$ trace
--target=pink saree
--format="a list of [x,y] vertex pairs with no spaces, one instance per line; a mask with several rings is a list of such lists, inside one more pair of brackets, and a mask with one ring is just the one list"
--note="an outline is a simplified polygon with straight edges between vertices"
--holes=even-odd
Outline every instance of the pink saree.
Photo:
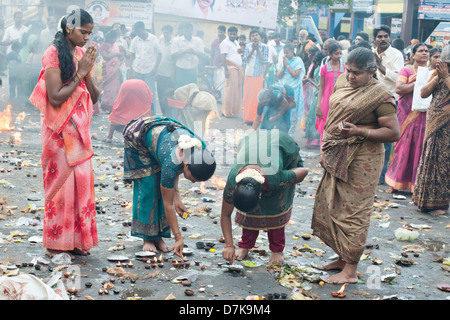
[[[400,95],[398,102],[397,113],[397,117],[400,125],[401,137],[395,145],[392,162],[386,173],[385,178],[387,184],[396,190],[407,190],[413,192],[416,179],[417,170],[422,152],[426,123],[426,112],[412,111],[413,92],[404,95]],[[405,67],[399,73],[397,80],[407,84],[415,82],[416,78],[416,74],[413,67]]]
[[[57,49],[51,45],[46,51],[42,60],[43,67],[37,84],[29,100],[34,105],[41,111],[41,128],[43,183],[45,194],[45,207],[43,229],[43,246],[49,249],[68,251],[76,249],[89,250],[98,244],[95,210],[94,179],[91,159],[94,153],[92,148],[89,129],[93,113],[93,105],[84,81],[77,88],[69,99],[58,108],[53,107],[48,100],[45,81],[45,70],[49,68],[59,68]],[[74,56],[75,63],[83,55],[84,51],[77,47]]]

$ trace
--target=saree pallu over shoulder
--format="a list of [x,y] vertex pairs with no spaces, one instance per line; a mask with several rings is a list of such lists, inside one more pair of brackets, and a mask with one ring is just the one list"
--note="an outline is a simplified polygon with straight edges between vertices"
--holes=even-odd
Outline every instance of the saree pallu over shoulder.
[[[151,155],[156,152],[158,136],[165,127],[172,126],[174,129],[179,128],[183,128],[191,133],[202,141],[202,145],[205,149],[206,146],[202,139],[201,139],[181,123],[173,119],[165,117],[150,116],[152,117],[144,117],[133,120],[128,124],[125,127],[123,131],[124,139],[124,180],[129,180],[138,179],[152,175],[161,171],[161,164]],[[146,136],[151,130],[154,135],[152,146],[147,146],[145,142]]]
[[395,101],[391,94],[375,79],[371,79],[365,86],[359,88],[343,87],[337,88],[330,98],[330,109],[324,131],[320,156],[320,162],[323,168],[332,175],[344,181],[347,181],[347,170],[355,155],[365,140],[360,137],[352,137],[345,139],[340,136],[339,123],[343,121],[356,124],[368,114],[373,111],[382,104],[387,102],[392,103],[395,107]]

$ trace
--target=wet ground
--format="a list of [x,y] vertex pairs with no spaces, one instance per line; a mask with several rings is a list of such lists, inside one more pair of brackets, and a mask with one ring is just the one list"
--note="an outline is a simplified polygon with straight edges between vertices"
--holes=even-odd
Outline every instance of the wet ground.
[[[240,300],[252,296],[264,296],[269,299],[298,299],[337,300],[331,293],[341,289],[341,285],[322,284],[320,277],[326,276],[311,266],[329,263],[336,255],[316,237],[308,238],[315,193],[322,171],[318,166],[318,150],[304,147],[304,132],[296,131],[305,165],[310,170],[306,180],[297,187],[292,218],[286,229],[285,267],[267,268],[269,256],[267,233],[261,232],[256,247],[237,271],[230,271],[221,255],[224,245],[220,240],[222,235],[219,222],[222,197],[221,184],[209,181],[202,185],[180,180],[182,199],[192,212],[186,220],[179,219],[186,247],[192,253],[185,256],[190,266],[175,267],[172,260],[179,260],[170,253],[158,254],[154,258],[162,260],[153,265],[136,256],[142,248],[142,241],[130,236],[132,189],[122,181],[123,146],[120,133],[116,133],[111,144],[104,143],[109,127],[106,113],[94,116],[91,132],[95,153],[93,160],[96,187],[99,246],[92,249],[89,257],[78,256],[70,263],[57,264],[45,256],[41,243],[44,196],[40,160],[41,149],[39,115],[35,108],[18,103],[12,106],[12,129],[0,132],[0,193],[2,204],[0,215],[0,272],[10,275],[31,273],[46,282],[60,270],[65,289],[76,288],[76,294],[68,294],[69,299],[116,300],[136,299],[151,300],[175,299],[180,300]],[[345,300],[449,300],[449,292],[439,289],[440,285],[449,283],[449,264],[450,222],[447,215],[436,217],[418,212],[412,204],[410,194],[402,193],[403,199],[396,199],[385,191],[387,186],[378,186],[366,250],[359,265],[359,283],[345,286]],[[239,119],[216,119],[211,121],[211,146],[216,146],[221,135],[228,142],[219,151],[226,155],[233,155],[235,138],[229,131],[240,134],[248,127]],[[406,226],[418,233],[417,239],[410,241],[396,240],[395,230]],[[220,164],[215,174],[218,180],[225,179],[230,168],[229,164]],[[242,231],[238,227],[232,231],[237,242]],[[24,110],[26,118],[16,122],[17,115]],[[210,247],[198,249],[197,242],[207,243]],[[190,280],[190,286],[183,285],[182,280]],[[118,264],[118,256],[124,256],[125,260]],[[193,295],[186,295],[186,289],[192,290]]]

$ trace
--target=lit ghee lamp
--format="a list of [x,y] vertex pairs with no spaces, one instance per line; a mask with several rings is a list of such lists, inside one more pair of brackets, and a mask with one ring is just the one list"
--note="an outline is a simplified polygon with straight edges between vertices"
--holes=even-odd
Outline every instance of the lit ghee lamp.
[[346,297],[346,293],[344,293],[345,288],[348,283],[344,283],[342,287],[341,287],[339,291],[335,292],[331,292],[331,294],[333,297],[344,298]]
[[159,258],[158,257],[158,262],[160,262],[161,264],[162,260],[162,255],[163,257],[162,252]]
[[75,288],[70,288],[66,290],[69,294],[74,295],[79,291]]

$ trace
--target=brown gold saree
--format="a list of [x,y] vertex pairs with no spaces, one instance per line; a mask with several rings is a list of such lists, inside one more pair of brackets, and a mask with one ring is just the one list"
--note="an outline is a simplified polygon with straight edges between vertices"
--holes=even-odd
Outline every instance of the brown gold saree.
[[373,207],[374,195],[382,168],[384,159],[384,149],[383,144],[366,140],[360,137],[342,138],[338,126],[341,121],[357,124],[363,118],[382,104],[387,102],[393,103],[392,96],[373,78],[367,85],[356,89],[344,86],[335,88],[335,92],[330,99],[330,110],[325,128],[320,161],[325,170],[317,191],[312,220],[313,234],[319,237],[330,247],[346,262],[352,264],[357,264],[364,249],[370,222],[371,207]]

